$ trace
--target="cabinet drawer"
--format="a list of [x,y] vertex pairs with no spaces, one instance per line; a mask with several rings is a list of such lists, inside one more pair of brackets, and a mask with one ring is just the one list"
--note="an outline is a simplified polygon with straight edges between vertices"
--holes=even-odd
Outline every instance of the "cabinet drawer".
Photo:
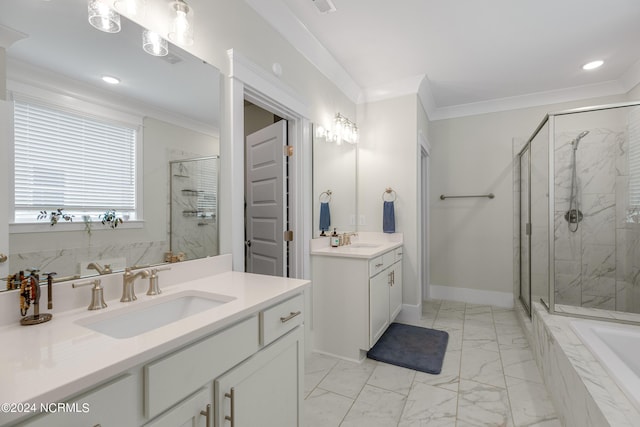
[[304,302],[303,295],[300,294],[265,310],[260,313],[260,343],[263,347],[267,345],[304,322]]
[[392,262],[396,262],[402,259],[403,253],[403,247],[398,247],[400,248],[396,248],[393,252],[394,252],[394,261]]
[[56,412],[30,419],[20,425],[26,427],[80,427],[100,425],[104,427],[116,427],[134,425],[138,417],[138,410],[139,400],[134,376],[128,374],[69,401],[74,410],[69,412]]
[[374,276],[384,269],[385,267],[383,256],[379,256],[369,261],[369,276],[372,277]]
[[258,318],[254,316],[216,334],[156,361],[148,364],[144,368],[144,378],[145,384],[144,397],[145,417],[151,418],[178,402],[202,386],[248,357],[258,350]]

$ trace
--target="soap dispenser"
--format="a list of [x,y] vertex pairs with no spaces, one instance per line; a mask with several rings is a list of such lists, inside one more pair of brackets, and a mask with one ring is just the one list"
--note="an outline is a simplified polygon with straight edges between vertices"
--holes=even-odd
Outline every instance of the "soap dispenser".
[[330,237],[330,243],[331,247],[338,247],[340,244],[340,239],[338,234],[337,233],[336,229],[335,227]]

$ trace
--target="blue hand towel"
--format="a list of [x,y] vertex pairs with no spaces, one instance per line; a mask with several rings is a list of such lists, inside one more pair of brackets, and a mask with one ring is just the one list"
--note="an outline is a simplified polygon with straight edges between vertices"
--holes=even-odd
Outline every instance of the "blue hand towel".
[[319,227],[320,231],[328,231],[330,226],[330,216],[329,203],[327,202],[321,202],[320,205],[320,212]]
[[395,233],[395,223],[394,202],[392,201],[384,201],[383,210],[383,233]]

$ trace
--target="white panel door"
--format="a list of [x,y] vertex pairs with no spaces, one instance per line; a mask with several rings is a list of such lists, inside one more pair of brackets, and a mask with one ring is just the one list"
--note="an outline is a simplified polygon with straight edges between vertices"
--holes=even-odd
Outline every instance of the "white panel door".
[[389,325],[389,290],[391,279],[390,270],[386,269],[377,275],[371,278],[369,283],[370,313],[370,348],[374,345],[386,330]]
[[246,272],[279,276],[283,276],[285,259],[284,233],[285,211],[284,197],[285,193],[285,172],[284,147],[286,140],[287,122],[282,120],[247,136],[246,141],[246,186],[245,190],[246,204],[246,244],[247,248],[246,267]]
[[10,273],[9,268],[9,263],[4,257],[9,255],[9,235],[8,231],[9,215],[9,197],[13,197],[9,193],[9,181],[11,176],[9,165],[9,157],[14,157],[8,155],[10,152],[11,131],[13,127],[11,124],[13,114],[12,113],[11,103],[7,101],[0,101],[0,151],[6,155],[0,156],[0,200],[4,201],[0,205],[0,277],[6,277]]

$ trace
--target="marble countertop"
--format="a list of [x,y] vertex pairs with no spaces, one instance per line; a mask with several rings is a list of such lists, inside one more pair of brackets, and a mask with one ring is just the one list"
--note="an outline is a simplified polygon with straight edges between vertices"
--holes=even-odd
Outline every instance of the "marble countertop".
[[[77,308],[55,314],[53,320],[47,323],[26,327],[15,324],[0,327],[0,339],[4,344],[0,356],[0,403],[46,403],[61,402],[68,397],[160,355],[178,348],[250,316],[271,305],[301,292],[310,285],[309,281],[226,271],[166,287],[160,296],[138,295],[138,301],[124,304],[116,300],[107,301],[108,307],[102,310],[89,311],[85,308]],[[130,338],[118,339],[96,332],[77,323],[92,316],[123,309],[132,305],[178,293],[186,290],[194,290],[225,295],[236,298],[229,302],[156,329]],[[0,417],[1,424],[24,415],[3,413]]]
[[336,247],[331,247],[329,241],[329,237],[318,238],[311,241],[311,255],[339,257],[369,259],[371,259],[383,254],[388,251],[402,246],[403,242],[403,237],[402,233],[397,233],[389,234],[369,232],[363,232],[352,238],[352,244]]

